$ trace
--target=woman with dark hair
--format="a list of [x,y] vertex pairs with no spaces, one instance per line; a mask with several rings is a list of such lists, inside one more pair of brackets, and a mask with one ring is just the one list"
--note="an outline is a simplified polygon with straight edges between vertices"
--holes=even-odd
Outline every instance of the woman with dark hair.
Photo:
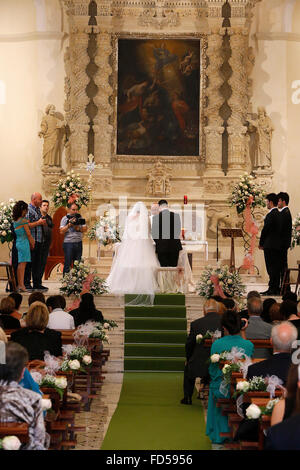
[[28,225],[29,221],[25,217],[27,213],[28,208],[28,204],[23,201],[18,201],[14,206],[12,215],[14,222],[13,224],[16,235],[16,246],[18,253],[18,266],[17,271],[18,287],[18,291],[23,292],[27,292],[26,288],[24,284],[24,275],[25,271],[26,263],[31,261],[31,256],[30,249],[33,249],[35,242],[32,236]]
[[276,300],[273,298],[268,298],[263,301],[263,310],[261,314],[261,318],[264,319],[262,320],[268,323],[272,323],[272,321],[270,317],[270,309],[272,305],[276,303]]
[[89,320],[102,323],[104,319],[101,311],[97,310],[94,303],[93,295],[90,293],[85,293],[81,295],[81,300],[79,308],[73,310],[69,312],[74,318],[75,326],[76,327],[87,322]]
[[300,413],[300,385],[299,368],[299,364],[295,364],[291,363],[289,370],[286,387],[287,391],[286,397],[280,400],[274,407],[271,418],[271,427],[279,423],[295,414]]
[[[214,444],[221,444],[226,438],[220,437],[220,433],[229,432],[228,421],[228,417],[222,415],[221,408],[217,408],[216,403],[219,398],[229,398],[229,386],[225,396],[220,390],[220,386],[223,379],[223,375],[218,362],[211,362],[209,368],[209,372],[211,379],[209,390],[209,395],[207,415],[206,433]],[[244,350],[245,356],[251,357],[254,351],[254,347],[251,341],[243,339],[241,336],[242,324],[242,320],[237,312],[228,309],[223,315],[221,321],[221,326],[224,336],[221,338],[213,342],[210,353],[211,356],[215,354],[220,354],[225,351],[230,351],[234,347]]]

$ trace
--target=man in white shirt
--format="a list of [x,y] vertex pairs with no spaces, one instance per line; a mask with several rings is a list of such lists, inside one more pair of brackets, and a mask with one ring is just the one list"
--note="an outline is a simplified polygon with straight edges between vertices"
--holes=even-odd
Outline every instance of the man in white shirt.
[[73,316],[66,312],[62,309],[59,296],[50,296],[46,302],[49,312],[49,321],[47,327],[51,329],[67,330],[68,329],[75,329],[74,319]]

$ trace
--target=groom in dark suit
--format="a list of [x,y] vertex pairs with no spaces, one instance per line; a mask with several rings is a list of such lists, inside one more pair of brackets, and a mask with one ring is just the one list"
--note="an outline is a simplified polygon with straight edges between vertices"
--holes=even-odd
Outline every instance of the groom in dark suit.
[[176,267],[178,262],[179,252],[182,248],[180,239],[181,231],[181,223],[179,215],[169,210],[167,200],[161,200],[158,202],[159,206],[159,214],[153,216],[152,227],[152,237],[156,245],[156,251],[159,262],[162,267]]

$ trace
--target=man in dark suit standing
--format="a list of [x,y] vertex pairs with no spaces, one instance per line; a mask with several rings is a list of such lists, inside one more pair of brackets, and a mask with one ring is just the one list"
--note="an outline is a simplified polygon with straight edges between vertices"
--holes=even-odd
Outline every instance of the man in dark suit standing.
[[208,383],[208,369],[209,365],[208,361],[210,352],[210,348],[204,346],[204,342],[197,343],[197,335],[201,334],[203,337],[207,331],[221,330],[220,322],[221,318],[220,314],[218,313],[219,305],[215,300],[209,298],[204,305],[204,317],[198,319],[192,322],[190,328],[190,333],[186,341],[186,362],[184,372],[184,382],[183,386],[184,390],[184,397],[181,401],[182,404],[192,404],[192,397],[196,378],[200,377],[203,383]]
[[167,200],[161,200],[158,202],[159,206],[159,214],[153,216],[152,227],[152,237],[156,245],[156,251],[159,262],[162,267],[177,267],[179,252],[182,248],[180,239],[181,231],[181,225],[180,216],[173,212],[169,211]]
[[[290,211],[288,207],[289,201],[289,195],[285,192],[280,192],[278,195],[278,208],[280,213],[282,230],[281,231],[281,255],[280,278],[280,285],[282,286],[284,274],[288,266],[288,262],[287,260],[288,254],[288,250],[291,246],[292,226],[292,217]],[[287,289],[290,290],[290,287]]]
[[281,217],[277,207],[278,202],[278,198],[275,193],[271,193],[266,196],[267,204],[267,208],[269,209],[269,213],[265,216],[264,225],[261,234],[259,245],[260,249],[264,250],[264,255],[266,267],[269,277],[269,283],[268,290],[260,294],[265,295],[279,295],[280,291],[279,287],[280,283],[280,270],[281,248]]

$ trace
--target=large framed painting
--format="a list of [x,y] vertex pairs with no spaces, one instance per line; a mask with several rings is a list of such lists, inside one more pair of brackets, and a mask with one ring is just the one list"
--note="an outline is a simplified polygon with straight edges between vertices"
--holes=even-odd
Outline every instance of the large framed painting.
[[117,75],[116,151],[116,155],[179,156],[201,156],[201,96],[201,38],[191,39],[140,39],[118,38]]

